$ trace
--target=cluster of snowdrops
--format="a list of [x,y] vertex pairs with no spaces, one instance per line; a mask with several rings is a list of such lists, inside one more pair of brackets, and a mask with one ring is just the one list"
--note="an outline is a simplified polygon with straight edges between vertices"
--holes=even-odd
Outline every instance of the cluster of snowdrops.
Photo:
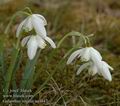
[[[45,27],[47,25],[47,21],[46,20],[42,15],[38,14],[34,14],[31,12],[26,13],[24,13],[28,16],[19,24],[16,32],[16,36],[18,40],[18,44],[17,42],[16,47],[17,48],[19,44],[23,47],[27,46],[27,54],[30,61],[32,61],[36,56],[38,52],[39,55],[38,49],[40,50],[45,49],[46,45],[49,44],[50,44],[53,49],[57,48],[56,44],[54,42],[51,38],[47,36],[47,33]],[[102,75],[103,77],[109,81],[112,81],[112,77],[110,71],[111,70],[113,70],[113,68],[104,61],[103,60],[101,54],[95,49],[89,45],[85,45],[84,47],[79,47],[79,49],[73,52],[68,59],[66,63],[68,65],[72,63],[73,61],[74,60],[78,58],[81,60],[82,64],[78,69],[76,74],[78,75],[84,70],[88,70],[88,73],[93,76],[96,74]],[[5,88],[6,91],[9,88],[10,84],[10,83],[6,83],[4,88]],[[11,79],[10,71],[9,72],[7,81],[11,82],[10,81]],[[25,33],[21,33],[23,32],[27,33],[27,37],[26,35],[22,35]],[[83,36],[82,36],[83,38],[85,37]],[[9,69],[12,70],[11,68]],[[23,37],[24,36],[26,37]],[[64,37],[63,38],[64,40]],[[12,71],[11,72],[12,74]]]

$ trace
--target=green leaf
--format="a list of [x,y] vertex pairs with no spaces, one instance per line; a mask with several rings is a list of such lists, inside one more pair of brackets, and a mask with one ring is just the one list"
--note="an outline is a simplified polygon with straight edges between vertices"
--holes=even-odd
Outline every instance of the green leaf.
[[0,66],[2,77],[4,77],[5,71],[5,64],[4,51],[4,39],[0,39]]
[[11,82],[13,73],[16,66],[16,62],[18,57],[19,51],[19,49],[13,48],[12,57],[11,63],[7,71],[4,82],[4,94],[8,94],[9,87]]
[[[25,70],[24,70],[23,77],[22,77],[22,80],[20,86],[23,89],[24,88],[24,89],[29,86],[28,85],[30,85],[31,82],[29,82],[30,81],[30,78],[32,74],[34,74],[33,70],[34,72],[35,64],[36,64],[37,60],[38,59],[39,55],[40,54],[41,50],[38,51],[35,57],[33,60],[28,60],[27,64],[26,64]],[[29,83],[28,82],[29,82]],[[30,89],[30,88],[29,89]]]
[[16,80],[16,73],[18,69],[21,62],[22,56],[21,51],[18,55],[17,59],[16,60],[16,64],[13,70],[12,81],[12,85],[13,89],[17,89]]

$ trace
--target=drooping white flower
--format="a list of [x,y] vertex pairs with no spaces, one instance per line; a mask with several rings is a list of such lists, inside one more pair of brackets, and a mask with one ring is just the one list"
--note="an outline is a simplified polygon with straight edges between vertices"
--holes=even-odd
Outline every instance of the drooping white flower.
[[46,20],[42,15],[37,14],[33,14],[29,16],[21,22],[17,29],[16,36],[19,37],[19,36],[24,29],[27,33],[28,32],[34,30],[35,32],[35,34],[25,37],[22,41],[22,45],[23,47],[26,43],[27,45],[28,51],[28,55],[30,59],[33,59],[36,53],[38,47],[42,49],[44,49],[44,48],[46,45],[46,41],[54,48],[56,48],[56,46],[54,42],[53,42],[51,38],[48,37],[46,32],[45,25],[47,25],[47,21]]
[[76,51],[72,53],[67,62],[67,64],[69,64],[76,58],[80,58],[81,60],[82,61],[87,63],[85,63],[78,68],[80,69],[78,69],[76,74],[78,75],[79,74],[84,70],[87,69],[89,73],[89,74],[94,75],[97,73],[100,75],[101,75],[106,79],[110,81],[112,80],[112,79],[109,69],[112,70],[114,69],[106,63],[107,62],[102,61],[102,57],[100,53],[98,51],[91,47],[88,47],[84,48],[77,50]]
[[70,64],[76,57],[79,58],[80,56],[81,60],[82,61],[86,61],[98,59],[98,60],[102,60],[102,56],[101,55],[97,50],[92,47],[87,47],[77,50],[76,51],[72,53],[67,62],[67,64]]
[[94,75],[98,73],[100,75],[101,75],[106,79],[110,81],[112,81],[112,79],[109,69],[112,70],[113,70],[113,68],[105,62],[104,61],[100,61],[99,64],[96,64],[92,62],[88,62],[80,66],[79,69],[78,69],[76,74],[79,75],[83,70],[87,69],[89,73],[89,74]]
[[[25,46],[27,43],[27,47],[28,51],[27,50],[28,56],[30,60],[33,59],[36,54],[37,50],[37,48],[39,48],[44,49],[46,45],[46,43],[44,39],[38,35],[30,35],[32,36],[28,36],[23,39],[21,43],[22,46]],[[48,42],[50,43],[53,48],[55,48],[55,45],[53,41],[48,37],[46,37]]]
[[47,25],[47,21],[46,20],[42,15],[37,14],[33,14],[29,16],[21,22],[17,29],[16,36],[19,37],[19,36],[23,29],[24,30],[27,32],[32,30],[33,29],[34,29],[36,33],[42,37],[44,37],[48,34],[46,34],[45,25]]

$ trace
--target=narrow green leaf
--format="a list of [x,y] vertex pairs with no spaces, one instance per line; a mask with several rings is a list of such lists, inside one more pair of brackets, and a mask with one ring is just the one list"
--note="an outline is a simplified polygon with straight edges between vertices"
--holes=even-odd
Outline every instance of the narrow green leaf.
[[41,50],[39,50],[36,55],[34,59],[32,60],[28,60],[28,61],[25,68],[22,79],[20,86],[21,88],[25,88],[29,85],[26,84],[30,84],[28,82],[32,73],[33,73],[35,65],[40,54]]
[[36,68],[34,68],[29,77],[29,78],[26,83],[26,89],[30,89],[32,86],[34,82],[35,69]]
[[2,77],[4,77],[5,71],[5,65],[4,52],[4,40],[2,39],[0,39],[0,66]]
[[4,82],[4,94],[8,94],[9,87],[11,82],[12,77],[14,68],[16,67],[16,63],[19,52],[19,49],[13,48],[12,58],[11,63],[7,71]]
[[21,52],[20,52],[16,60],[16,64],[13,70],[12,81],[12,85],[13,89],[17,89],[16,80],[16,73],[18,69],[21,62],[22,56]]

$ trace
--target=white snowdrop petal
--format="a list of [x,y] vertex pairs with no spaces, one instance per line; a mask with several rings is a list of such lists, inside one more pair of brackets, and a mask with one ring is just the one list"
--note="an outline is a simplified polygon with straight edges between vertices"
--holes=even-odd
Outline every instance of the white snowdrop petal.
[[42,37],[43,38],[45,38],[47,36],[46,31],[46,30],[43,23],[42,22],[38,17],[34,16],[32,16],[32,23],[35,29],[36,33]]
[[105,77],[104,78],[110,81],[112,81],[112,78],[108,68],[103,68],[105,69],[101,70],[101,74]]
[[16,37],[19,37],[21,31],[23,26],[27,20],[29,18],[27,18],[21,22],[17,29],[16,33]]
[[54,42],[52,41],[53,40],[48,37],[43,38],[54,48],[56,48],[56,46]]
[[101,59],[97,57],[94,53],[90,53],[91,59],[91,61],[94,61],[92,62],[98,66],[101,61]]
[[90,66],[88,71],[90,75],[91,74],[93,76],[98,73],[98,70],[95,64],[93,62]]
[[107,67],[111,70],[114,70],[111,66],[104,61],[102,61],[106,66]]
[[82,55],[83,56],[84,53],[86,48],[82,48],[81,50],[80,48],[80,52],[78,57],[79,59]]
[[27,21],[25,23],[24,28],[27,32],[32,30],[33,28],[32,21],[31,20],[31,16],[29,16]]
[[89,61],[90,59],[90,55],[89,51],[90,53],[90,48],[86,47],[82,56],[81,55],[81,60],[84,61]]
[[77,71],[76,75],[78,75],[86,68],[90,65],[90,63],[86,63],[82,65],[81,65]]
[[45,41],[38,35],[36,35],[36,39],[38,46],[42,49],[44,49],[46,45]]
[[98,59],[102,60],[102,56],[101,55],[97,50],[91,47],[90,49],[91,59],[97,58]]
[[44,25],[47,25],[47,21],[46,20],[42,15],[38,14],[33,14],[36,16],[40,18],[41,19],[42,19]]
[[21,42],[22,47],[24,47],[28,41],[30,37],[31,36],[28,36],[24,38],[23,39]]
[[68,59],[67,64],[70,64],[79,54],[80,56],[80,52],[83,50],[81,48],[80,50],[76,50],[76,51],[72,53]]
[[112,77],[110,73],[109,68],[105,66],[107,65],[103,64],[105,63],[101,61],[100,65],[99,63],[100,68],[99,66],[99,71],[100,71],[104,78],[110,81],[112,81]]
[[37,46],[38,48],[35,36],[32,36],[28,42],[27,44],[28,48],[28,56],[30,60],[32,60],[36,54],[37,50]]

